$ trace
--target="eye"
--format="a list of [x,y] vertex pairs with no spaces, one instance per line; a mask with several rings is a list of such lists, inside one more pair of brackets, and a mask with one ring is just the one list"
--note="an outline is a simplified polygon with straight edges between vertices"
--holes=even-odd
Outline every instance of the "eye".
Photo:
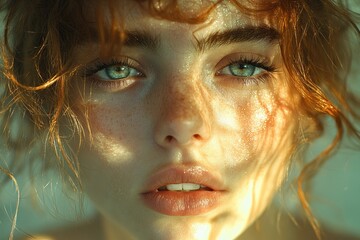
[[260,74],[266,70],[265,68],[267,67],[263,66],[259,66],[259,63],[249,63],[239,62],[235,62],[223,68],[219,71],[218,70],[218,74],[223,75],[232,75],[237,77],[241,77],[243,78],[255,76]]
[[145,75],[141,69],[141,65],[136,61],[132,59],[125,57],[121,57],[103,61],[104,60],[97,59],[91,63],[84,69],[84,73],[85,77],[91,81],[93,85],[105,90],[113,92],[125,89],[133,85],[143,79]]
[[141,76],[142,74],[141,72],[134,68],[126,65],[124,64],[115,64],[113,65],[105,66],[101,69],[96,72],[95,74],[99,79],[107,81],[114,80],[118,80],[133,77]]
[[226,86],[232,86],[237,87],[239,83],[245,86],[258,86],[263,83],[267,83],[272,77],[274,72],[278,71],[276,65],[266,57],[254,54],[248,53],[237,53],[224,57],[218,64],[218,69],[214,76],[221,77],[218,79],[222,79],[224,84],[230,84]]

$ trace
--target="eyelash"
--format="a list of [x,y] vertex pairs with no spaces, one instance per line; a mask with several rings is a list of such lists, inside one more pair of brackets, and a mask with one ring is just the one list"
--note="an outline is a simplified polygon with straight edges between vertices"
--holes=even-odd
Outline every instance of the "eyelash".
[[[90,66],[85,69],[85,77],[90,78],[94,83],[100,87],[103,87],[111,89],[119,89],[126,88],[132,82],[134,77],[143,77],[145,76],[141,70],[139,70],[139,64],[135,61],[129,58],[118,59],[114,58],[107,61],[104,61],[99,59],[93,62]],[[275,73],[276,69],[274,65],[268,63],[266,59],[255,56],[247,57],[249,56],[239,56],[241,57],[232,58],[219,70],[214,74],[217,76],[225,76],[229,78],[237,83],[242,82],[240,83],[246,86],[251,85],[257,84],[256,85],[267,82],[271,75],[271,73]],[[114,80],[108,80],[100,79],[94,75],[100,71],[115,65],[124,66],[135,69],[139,74],[130,78],[126,77],[122,79]],[[222,70],[236,64],[251,65],[257,68],[263,69],[266,72],[252,76],[244,77],[233,75],[220,73]]]
[[250,56],[252,57],[245,56],[241,56],[239,57],[230,59],[218,72],[217,70],[216,76],[223,76],[228,74],[221,74],[220,72],[226,68],[227,68],[235,64],[250,65],[251,65],[257,68],[263,69],[265,72],[263,73],[257,74],[253,76],[245,77],[244,77],[233,75],[228,76],[237,82],[241,81],[243,85],[247,85],[265,83],[270,78],[271,74],[277,71],[276,67],[274,66],[275,65],[269,64],[267,60],[257,56]]
[[127,66],[132,68],[137,69],[137,67],[134,60],[132,60],[128,58],[120,59],[114,59],[116,58],[105,61],[101,60],[95,60],[90,66],[85,69],[85,75],[88,77],[92,75],[105,68],[116,65],[122,65]]
[[122,78],[124,79],[112,80],[102,80],[95,76],[94,75],[100,71],[113,66],[124,66],[135,69],[135,70],[140,74],[136,75],[136,78],[145,76],[141,70],[139,70],[139,64],[135,61],[129,58],[118,59],[114,58],[109,60],[105,61],[99,59],[93,62],[90,66],[85,69],[85,73],[84,76],[91,79],[94,83],[100,87],[104,87],[112,89],[125,88],[128,84],[129,79],[128,77]]

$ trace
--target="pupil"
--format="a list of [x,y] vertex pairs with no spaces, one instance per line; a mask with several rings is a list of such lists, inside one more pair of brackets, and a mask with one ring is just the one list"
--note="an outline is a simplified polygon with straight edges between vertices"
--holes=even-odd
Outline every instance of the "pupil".
[[255,71],[255,66],[248,64],[244,64],[238,63],[240,64],[234,64],[230,66],[230,70],[233,75],[238,76],[244,77],[248,77],[253,75]]
[[124,78],[128,76],[130,72],[129,68],[125,66],[121,66],[117,65],[118,66],[113,66],[106,69],[106,72],[109,77],[113,79]]

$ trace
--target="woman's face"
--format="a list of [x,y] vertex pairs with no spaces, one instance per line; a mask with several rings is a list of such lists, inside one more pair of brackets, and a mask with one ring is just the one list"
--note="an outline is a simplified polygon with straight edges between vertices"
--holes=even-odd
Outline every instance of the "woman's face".
[[[114,47],[111,57],[102,60],[97,41],[84,44],[76,48],[74,56],[78,64],[86,64],[86,93],[75,100],[86,116],[92,134],[87,136],[80,152],[81,177],[87,193],[101,213],[106,233],[110,236],[128,235],[138,239],[233,239],[244,231],[262,212],[283,180],[294,140],[295,122],[294,103],[290,103],[290,97],[278,44],[278,32],[264,19],[251,19],[228,3],[222,3],[213,10],[205,22],[198,24],[189,24],[169,21],[153,17],[141,10],[135,2],[123,1],[117,5],[123,19],[128,38],[121,48]],[[184,9],[197,9],[195,5],[190,6],[190,1],[180,1]]]

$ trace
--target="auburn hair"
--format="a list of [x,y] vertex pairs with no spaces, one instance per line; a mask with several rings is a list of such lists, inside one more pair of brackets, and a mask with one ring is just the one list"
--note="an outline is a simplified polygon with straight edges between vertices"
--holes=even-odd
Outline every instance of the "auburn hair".
[[[67,144],[67,136],[60,135],[59,126],[60,119],[66,119],[73,132],[82,137],[85,131],[73,109],[69,93],[69,82],[76,75],[77,67],[72,62],[72,52],[76,44],[96,35],[100,43],[121,41],[125,38],[120,14],[114,6],[116,0],[94,1],[78,0],[74,1],[54,0],[50,1],[44,0],[25,1],[21,0],[0,0],[0,10],[2,11],[5,25],[2,40],[2,84],[4,88],[1,98],[2,127],[4,133],[9,132],[9,122],[13,121],[13,117],[15,109],[21,109],[23,114],[35,127],[32,133],[34,137],[44,131],[47,135],[47,140],[57,155],[57,162],[62,170],[68,168],[73,174],[69,177],[75,186],[81,187],[79,176],[79,164],[76,158],[76,153]],[[306,135],[308,143],[324,131],[324,117],[333,118],[337,128],[337,133],[333,141],[320,155],[304,166],[298,180],[298,194],[303,207],[316,234],[320,239],[320,231],[317,223],[311,212],[303,187],[304,183],[313,176],[338,146],[345,133],[360,139],[360,134],[350,119],[356,121],[360,120],[358,109],[360,105],[358,98],[348,90],[346,82],[351,60],[350,38],[354,38],[355,42],[359,42],[360,31],[355,22],[359,15],[351,12],[343,2],[330,0],[273,0],[267,1],[245,0],[227,0],[247,14],[254,17],[266,16],[280,33],[279,43],[283,60],[290,77],[289,81],[300,95],[304,114],[314,122],[317,134]],[[211,1],[195,15],[187,14],[177,1],[155,0],[134,0],[146,11],[158,18],[193,24],[205,21],[207,16],[219,5],[225,0]],[[16,150],[32,147],[34,138],[13,138],[5,136],[7,143],[6,147]],[[21,158],[11,159],[12,164],[8,167],[0,166],[0,170],[12,179],[14,174],[24,164]],[[86,16],[89,11],[97,16],[95,22],[91,22]],[[105,11],[110,20],[111,28],[104,28],[105,24],[109,25],[109,19],[105,19]]]

